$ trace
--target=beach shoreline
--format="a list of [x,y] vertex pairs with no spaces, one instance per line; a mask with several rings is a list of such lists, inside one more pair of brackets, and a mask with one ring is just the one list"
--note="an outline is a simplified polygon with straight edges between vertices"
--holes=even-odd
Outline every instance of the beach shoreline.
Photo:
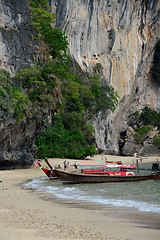
[[[48,193],[33,190],[24,188],[23,184],[35,178],[44,177],[44,173],[38,168],[34,168],[35,163],[30,169],[23,169],[0,171],[0,177],[2,177],[2,181],[0,184],[1,195],[0,200],[1,207],[0,212],[0,239],[7,240],[13,239],[20,240],[41,240],[52,239],[56,240],[71,239],[89,239],[132,240],[151,240],[149,239],[158,240],[160,235],[160,216],[155,214],[143,213],[136,211],[132,211],[125,209],[116,208],[108,206],[106,207],[98,205],[96,208],[91,205],[77,201],[59,199]],[[124,157],[104,155],[100,155],[86,160],[77,160],[78,164],[86,163],[89,164],[101,164],[106,156],[110,161],[121,160],[125,164],[131,164],[133,159],[132,157]],[[64,159],[49,159],[49,162],[54,166],[59,163],[63,166]],[[151,162],[156,161],[158,157],[149,157],[143,159],[143,162]],[[68,160],[72,166],[75,160]]]

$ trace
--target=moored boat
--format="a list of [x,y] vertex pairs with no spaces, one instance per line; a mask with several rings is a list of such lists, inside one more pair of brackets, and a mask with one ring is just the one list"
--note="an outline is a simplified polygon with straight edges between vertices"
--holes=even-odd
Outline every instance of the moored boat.
[[142,175],[130,175],[124,176],[108,175],[90,174],[77,173],[73,172],[69,172],[57,169],[54,169],[53,172],[59,177],[63,184],[69,184],[88,183],[96,183],[115,182],[124,182],[135,181],[154,180],[160,180],[160,174],[158,173],[154,173]]

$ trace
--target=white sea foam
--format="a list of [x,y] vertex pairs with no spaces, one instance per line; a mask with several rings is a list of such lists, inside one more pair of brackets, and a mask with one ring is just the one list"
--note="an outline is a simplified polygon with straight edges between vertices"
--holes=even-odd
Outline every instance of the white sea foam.
[[[58,183],[46,180],[46,178],[43,178],[39,179],[33,179],[31,182],[24,184],[25,189],[26,188],[31,188],[40,191],[44,191],[54,195],[55,196],[59,198],[69,199],[73,199],[77,200],[106,205],[111,205],[117,207],[126,207],[138,209],[139,211],[146,212],[152,212],[160,214],[160,204],[155,201],[152,203],[153,202],[139,200],[132,196],[132,194],[121,195],[119,194],[120,190],[115,196],[115,191],[112,192],[112,190],[107,188],[103,189],[102,185],[100,189],[96,187],[94,189],[93,185],[90,187],[84,185],[69,186],[65,186],[60,183]],[[109,195],[101,195],[100,192],[102,193],[106,193],[108,189]],[[155,200],[159,196],[157,192]],[[124,185],[122,188],[122,193],[124,190]],[[110,186],[114,188],[113,184]],[[116,185],[114,191],[117,187]],[[140,192],[142,191],[141,189]],[[131,199],[126,199],[129,198]]]

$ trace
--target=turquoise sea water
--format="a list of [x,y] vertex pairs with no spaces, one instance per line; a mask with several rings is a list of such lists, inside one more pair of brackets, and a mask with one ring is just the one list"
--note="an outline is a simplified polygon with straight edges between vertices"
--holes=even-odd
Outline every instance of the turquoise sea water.
[[[41,191],[47,192],[59,198],[66,199],[71,199],[81,201],[85,201],[89,203],[98,204],[108,205],[118,207],[127,207],[136,209],[142,212],[151,212],[160,215],[160,180],[153,180],[133,182],[110,183],[88,184],[75,184],[63,185],[60,180],[56,180],[50,181],[47,177],[39,178],[31,180],[33,181],[24,184],[24,188],[30,188]],[[151,168],[151,164],[149,165],[143,165],[142,163],[141,168],[147,168],[145,169]],[[146,173],[146,171],[143,172]]]

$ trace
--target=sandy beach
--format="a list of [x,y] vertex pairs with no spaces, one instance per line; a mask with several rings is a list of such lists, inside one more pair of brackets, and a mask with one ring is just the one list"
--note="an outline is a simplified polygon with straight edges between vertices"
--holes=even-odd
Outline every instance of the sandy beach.
[[[38,167],[34,168],[35,162],[30,169],[26,169],[6,170],[0,171],[0,175],[2,182],[0,182],[0,240],[45,240],[49,239],[56,240],[82,239],[111,240],[160,240],[160,215],[155,216],[148,213],[143,213],[136,211],[132,214],[126,209],[119,209],[111,207],[94,206],[79,202],[59,199],[48,193],[33,190],[24,188],[23,184],[35,178],[44,177],[44,173]],[[102,155],[98,155],[84,160],[77,160],[77,164],[100,164],[104,163],[104,157],[107,157],[109,161],[122,160],[123,163],[132,163],[133,157],[125,157]],[[49,159],[50,163],[54,166],[59,163],[63,166],[64,159]],[[143,158],[143,162],[150,162],[158,160],[160,161],[160,157],[149,157]],[[71,166],[75,160],[69,160]]]

